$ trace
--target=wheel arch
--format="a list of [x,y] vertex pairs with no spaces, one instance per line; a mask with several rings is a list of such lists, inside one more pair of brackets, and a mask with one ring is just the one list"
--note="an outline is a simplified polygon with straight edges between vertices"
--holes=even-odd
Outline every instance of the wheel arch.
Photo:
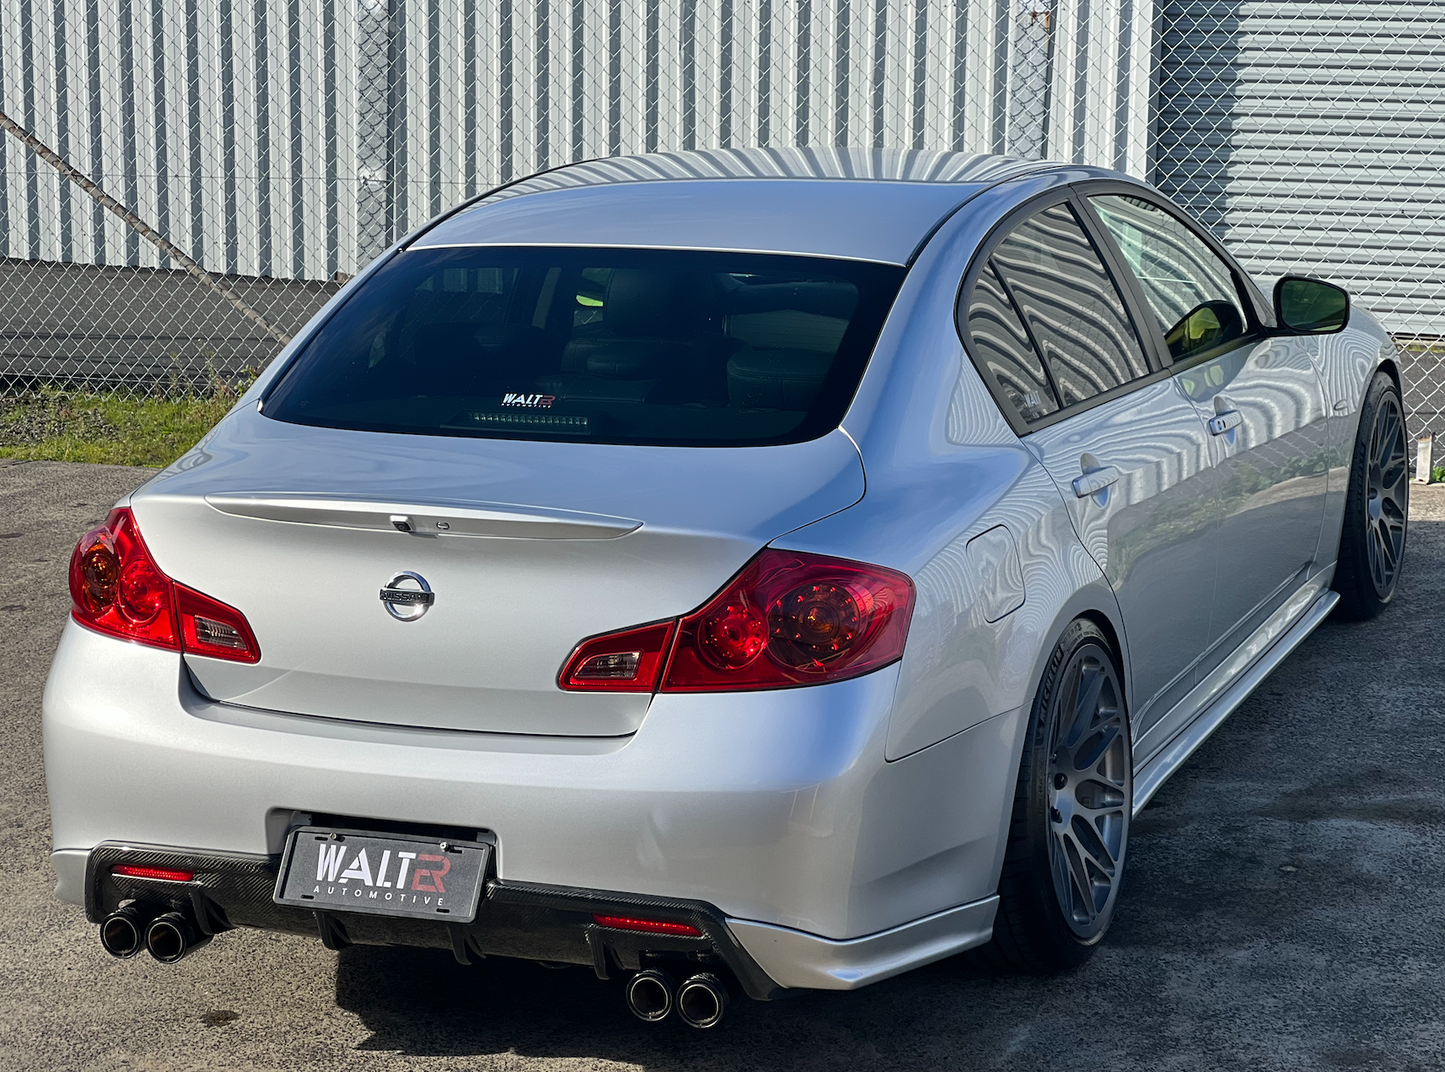
[[1073,621],[1080,619],[1088,620],[1103,632],[1119,668],[1124,684],[1126,705],[1132,715],[1132,675],[1125,633],[1114,593],[1105,580],[1101,579],[1082,587],[1060,605],[1039,649],[1029,681],[1026,704],[1032,708],[1055,648],[1064,632]]
[[1091,610],[1077,616],[1093,623],[1103,632],[1109,644],[1110,650],[1123,674],[1126,670],[1126,666],[1121,639],[1119,634],[1113,623],[1107,615],[1097,610]]
[[[1394,357],[1383,357],[1376,369],[1376,372],[1385,371],[1391,378],[1400,394],[1403,402],[1404,388],[1399,362]],[[1368,391],[1369,383],[1367,379],[1364,390]]]

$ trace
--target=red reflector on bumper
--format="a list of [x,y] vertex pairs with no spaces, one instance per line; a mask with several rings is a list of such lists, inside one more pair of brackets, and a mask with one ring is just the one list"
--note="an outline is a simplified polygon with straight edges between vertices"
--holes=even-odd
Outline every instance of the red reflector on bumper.
[[128,865],[118,865],[112,868],[112,874],[128,877],[179,882],[188,882],[193,880],[195,872],[155,867]]
[[621,930],[692,937],[701,937],[703,932],[697,928],[686,924],[628,917],[594,914],[593,919],[598,925]]

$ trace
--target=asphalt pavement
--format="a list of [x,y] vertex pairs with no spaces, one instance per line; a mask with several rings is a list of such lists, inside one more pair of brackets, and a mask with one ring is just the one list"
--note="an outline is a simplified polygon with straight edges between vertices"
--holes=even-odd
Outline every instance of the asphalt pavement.
[[624,1011],[618,989],[579,969],[555,970],[497,959],[463,969],[445,953],[369,947],[329,953],[315,940],[236,930],[175,967],[106,957],[80,909],[54,901],[40,743],[40,700],[50,658],[68,608],[65,573],[72,542],[149,471],[116,467],[0,462],[0,1069],[170,1070],[617,1069],[942,1069],[1159,1070],[1438,1069],[1445,1065],[1445,780],[1445,489],[1415,489],[1405,573],[1396,603],[1372,624],[1324,623],[1165,787],[1133,827],[1128,874],[1111,936],[1089,965],[1053,979],[998,977],[952,959],[853,993],[808,993],[774,1003],[743,1002],[715,1033],[640,1024]]

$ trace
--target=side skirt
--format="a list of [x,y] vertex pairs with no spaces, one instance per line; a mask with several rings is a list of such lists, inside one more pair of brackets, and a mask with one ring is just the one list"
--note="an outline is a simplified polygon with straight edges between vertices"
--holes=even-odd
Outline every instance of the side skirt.
[[1288,603],[1276,618],[1266,622],[1233,657],[1246,662],[1246,669],[1240,672],[1226,663],[1222,669],[1234,670],[1237,675],[1229,685],[1156,753],[1135,772],[1133,813],[1136,817],[1160,788],[1278,666],[1311,634],[1333,609],[1340,597],[1333,590],[1324,590],[1301,613]]

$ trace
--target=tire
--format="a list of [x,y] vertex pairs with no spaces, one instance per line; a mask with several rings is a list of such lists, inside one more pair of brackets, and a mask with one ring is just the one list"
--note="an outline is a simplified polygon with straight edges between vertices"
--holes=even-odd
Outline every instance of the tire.
[[1333,588],[1341,595],[1336,613],[1347,620],[1368,620],[1378,616],[1392,600],[1396,590],[1405,547],[1408,513],[1409,482],[1406,434],[1400,392],[1388,373],[1377,371],[1366,394],[1353,453]]
[[1106,637],[1094,623],[1079,618],[1068,625],[1052,654],[1034,704],[1020,766],[992,940],[975,955],[986,967],[1042,975],[1078,965],[1090,958],[1109,928],[1123,875],[1132,802],[1132,754],[1122,678]]

